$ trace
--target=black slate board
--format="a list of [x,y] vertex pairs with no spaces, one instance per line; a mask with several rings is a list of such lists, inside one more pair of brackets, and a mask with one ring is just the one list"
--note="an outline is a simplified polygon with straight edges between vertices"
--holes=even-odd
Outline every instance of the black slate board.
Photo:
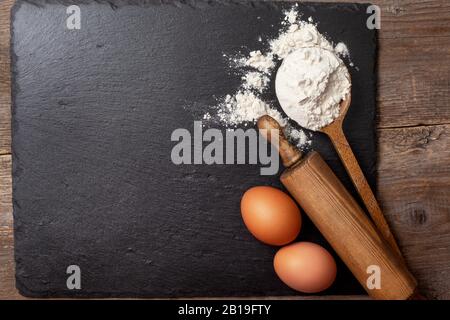
[[[259,243],[247,232],[240,218],[239,203],[242,193],[253,185],[271,185],[282,188],[276,176],[260,176],[258,165],[174,165],[170,160],[170,152],[175,143],[170,141],[171,132],[178,127],[191,130],[201,107],[215,103],[214,97],[235,91],[239,82],[239,75],[227,75],[227,63],[221,54],[262,49],[258,35],[275,36],[282,16],[281,11],[291,5],[286,3],[172,2],[161,4],[155,2],[81,1],[82,30],[67,30],[66,23],[68,1],[18,1],[13,10],[12,23],[13,147],[13,190],[17,287],[22,294],[29,296],[145,296],[150,297],[284,295],[298,294],[281,283],[273,272],[272,261],[276,249]],[[374,136],[376,33],[366,28],[366,5],[344,4],[299,4],[300,12],[320,22],[318,28],[335,42],[344,41],[348,46],[356,68],[349,68],[353,81],[352,105],[344,128],[364,171],[373,187],[376,161]],[[322,294],[355,294],[364,292],[343,264],[338,260],[338,277],[334,285]],[[349,188],[354,191],[331,145],[323,135],[314,136],[314,148],[320,152]],[[82,274],[82,290],[68,290],[66,268],[73,264],[80,266]],[[313,241],[330,248],[306,216],[300,239]]]

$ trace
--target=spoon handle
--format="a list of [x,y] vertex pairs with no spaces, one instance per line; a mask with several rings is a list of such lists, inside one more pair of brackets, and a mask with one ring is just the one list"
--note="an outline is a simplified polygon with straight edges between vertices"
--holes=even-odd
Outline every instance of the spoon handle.
[[370,187],[349,144],[345,136],[341,126],[336,126],[334,130],[327,130],[326,132],[333,144],[350,177],[365,205],[373,221],[381,234],[396,252],[401,256],[401,252],[393,235],[386,220]]

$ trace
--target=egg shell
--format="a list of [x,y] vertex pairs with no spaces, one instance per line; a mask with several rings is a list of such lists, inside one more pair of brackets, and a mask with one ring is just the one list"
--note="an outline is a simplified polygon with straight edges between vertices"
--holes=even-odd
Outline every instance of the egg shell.
[[283,282],[290,287],[295,290],[307,293],[316,293],[324,290],[330,287],[333,283],[336,277],[336,264],[334,259],[328,251],[319,245],[309,242],[300,242],[291,244],[280,249],[276,254],[274,260],[274,268],[276,273]]
[[299,207],[289,195],[278,189],[266,186],[253,187],[246,191],[241,200],[241,213],[245,224],[249,231],[259,240],[267,244],[278,246],[288,244],[296,239],[301,229],[302,221]]

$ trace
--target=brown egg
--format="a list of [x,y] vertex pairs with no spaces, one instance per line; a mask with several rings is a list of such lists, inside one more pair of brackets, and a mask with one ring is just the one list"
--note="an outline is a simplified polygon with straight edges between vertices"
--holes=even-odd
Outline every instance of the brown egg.
[[299,233],[302,221],[299,208],[290,196],[278,189],[266,186],[257,186],[246,191],[243,196],[241,202],[241,211],[244,222],[249,231],[259,240],[267,244],[280,246],[287,244],[295,240]]
[[330,287],[334,281],[336,276],[336,264],[331,254],[324,248],[316,244],[308,242],[298,242],[281,248],[276,254],[274,260],[274,265],[275,271],[281,280],[290,287],[295,290],[307,293],[316,293],[324,290]]

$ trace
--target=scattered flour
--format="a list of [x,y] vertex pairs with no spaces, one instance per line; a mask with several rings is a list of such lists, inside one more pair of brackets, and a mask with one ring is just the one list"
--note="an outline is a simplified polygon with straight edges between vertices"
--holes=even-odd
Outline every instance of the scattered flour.
[[[229,95],[218,101],[216,112],[220,122],[227,127],[250,123],[256,123],[257,119],[263,115],[268,114],[277,120],[283,128],[288,138],[300,148],[307,148],[311,143],[309,136],[301,128],[296,128],[272,105],[260,96],[269,86],[277,61],[282,61],[282,66],[277,73],[275,86],[280,104],[287,115],[302,126],[310,129],[317,130],[326,123],[332,122],[339,112],[339,102],[342,97],[349,89],[349,81],[348,72],[340,57],[349,58],[349,52],[345,44],[341,42],[334,47],[318,30],[311,17],[305,21],[301,20],[298,11],[298,5],[294,5],[291,9],[284,12],[284,17],[278,37],[268,41],[269,50],[265,51],[257,50],[250,52],[248,56],[230,59],[230,66],[244,71],[241,85],[233,95]],[[213,116],[208,113],[205,117],[210,120]],[[299,63],[307,69],[303,69],[294,63]],[[262,42],[263,37],[259,36],[257,41]],[[288,94],[288,88],[292,91]],[[299,50],[299,53],[292,54]]]
[[243,82],[244,81],[242,85],[245,90],[253,89],[260,93],[262,93],[264,89],[268,86],[269,80],[269,78],[264,74],[259,72],[253,71],[246,73],[242,78]]
[[203,115],[203,120],[207,120],[207,121],[211,119],[212,117],[210,113],[208,112]]
[[285,16],[284,20],[286,20],[291,24],[295,23],[296,22],[298,17],[298,13],[295,9],[294,6],[290,11],[285,12]]
[[280,34],[279,37],[270,42],[271,51],[280,59],[284,59],[291,53],[301,48],[308,47],[320,47],[328,50],[333,51],[333,45],[325,39],[323,35],[319,33],[315,25],[301,20],[300,22],[289,26],[286,32]]
[[347,47],[344,42],[340,42],[335,46],[334,50],[339,56],[344,57],[348,57],[349,55],[349,51]]
[[273,55],[271,54],[266,55],[262,54],[260,50],[256,50],[258,51],[251,51],[248,58],[244,58],[243,63],[246,66],[248,66],[256,69],[260,71],[265,73],[269,73],[271,69],[275,68],[275,63],[273,60]]
[[227,95],[224,100],[219,106],[218,116],[221,122],[233,126],[247,122],[255,122],[260,117],[267,114],[271,116],[279,122],[281,126],[286,126],[287,122],[281,115],[281,113],[263,101],[252,92],[250,91],[238,91],[234,96]]
[[310,146],[312,142],[303,130],[298,130],[291,126],[287,126],[285,130],[286,135],[292,142],[296,144],[298,148],[303,149],[306,147]]

